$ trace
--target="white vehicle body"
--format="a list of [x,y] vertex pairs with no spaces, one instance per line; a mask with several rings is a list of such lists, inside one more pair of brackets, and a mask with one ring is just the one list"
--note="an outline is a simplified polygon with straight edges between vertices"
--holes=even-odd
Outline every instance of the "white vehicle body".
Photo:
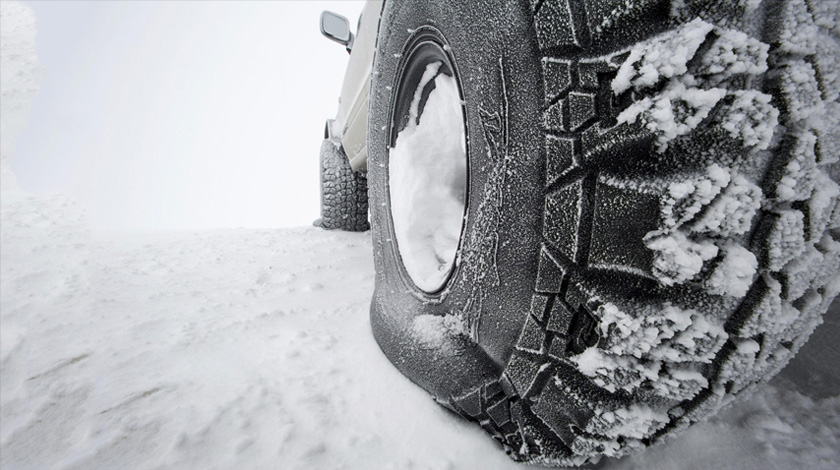
[[379,20],[384,0],[369,0],[365,6],[360,19],[356,38],[348,46],[351,52],[339,100],[338,112],[335,119],[327,122],[325,137],[341,144],[353,169],[357,171],[367,171],[367,128],[370,82],[371,71],[375,50]]

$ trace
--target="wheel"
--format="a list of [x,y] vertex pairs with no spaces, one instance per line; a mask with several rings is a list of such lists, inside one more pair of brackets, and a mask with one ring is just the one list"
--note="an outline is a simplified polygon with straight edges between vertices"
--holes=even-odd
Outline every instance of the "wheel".
[[313,224],[328,230],[338,229],[349,231],[364,231],[369,230],[368,213],[367,179],[364,173],[353,171],[343,150],[329,139],[325,139],[322,145],[320,155],[321,199],[321,218]]
[[372,77],[368,148],[376,284],[370,312],[373,332],[384,353],[401,371],[447,407],[486,429],[515,460],[555,465],[579,465],[641,449],[707,417],[779,371],[804,342],[840,289],[840,190],[839,1],[546,0],[461,2],[429,0],[420,2],[385,1]]

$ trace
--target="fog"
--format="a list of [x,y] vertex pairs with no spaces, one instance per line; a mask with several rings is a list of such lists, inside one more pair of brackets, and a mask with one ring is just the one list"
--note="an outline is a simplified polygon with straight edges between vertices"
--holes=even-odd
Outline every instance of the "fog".
[[346,15],[354,26],[364,3],[357,1],[282,1],[268,2],[28,1],[38,18],[38,60],[44,70],[27,129],[18,141],[11,165],[23,189],[34,193],[67,192],[87,208],[92,227],[149,230],[239,227],[275,227],[307,225],[319,215],[318,155],[325,119],[335,115],[339,90],[348,55],[343,47],[322,37],[318,27],[320,11],[327,9]]

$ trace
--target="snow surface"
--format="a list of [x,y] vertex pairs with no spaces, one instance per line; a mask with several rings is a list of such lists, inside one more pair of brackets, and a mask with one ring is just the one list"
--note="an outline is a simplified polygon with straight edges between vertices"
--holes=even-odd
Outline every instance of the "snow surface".
[[[0,409],[0,465],[4,470],[63,468],[145,468],[432,469],[517,468],[481,429],[450,414],[404,377],[383,357],[370,333],[368,310],[374,275],[369,235],[322,231],[315,228],[154,233],[90,232],[76,206],[62,197],[3,196],[0,238],[0,345]],[[840,462],[840,387],[828,398],[808,397],[781,378],[707,423],[697,425],[679,437],[630,458],[605,463],[603,468],[830,469]],[[440,325],[427,325],[422,331],[435,333]]]
[[[368,309],[374,278],[369,234],[321,231],[315,228],[178,232],[107,232],[90,230],[84,208],[61,194],[33,196],[8,183],[15,176],[3,164],[0,203],[0,466],[4,469],[58,469],[518,469],[482,430],[444,410],[404,377],[382,356],[369,330]],[[801,378],[814,372],[794,364],[752,397],[661,445],[620,461],[605,460],[599,469],[836,469],[840,463],[840,384],[830,379],[837,366],[826,365],[827,386],[804,387]],[[28,91],[9,87],[3,74],[3,122],[25,122],[26,106],[12,112],[6,97]],[[3,46],[7,46],[7,14],[26,19],[27,11],[3,1]],[[34,61],[6,61],[13,49],[2,47],[3,65],[16,64],[19,74],[33,73]],[[636,410],[617,410],[640,418],[634,427],[656,425],[662,418]],[[417,320],[432,341],[436,332],[453,325]],[[673,322],[685,325],[685,312],[674,312]],[[803,356],[815,354],[805,346]]]
[[[438,72],[442,62],[428,64],[415,92],[409,111],[409,122],[398,135],[395,145],[389,152],[389,185],[394,229],[403,264],[415,284],[424,291],[433,292],[441,288],[455,264],[464,217],[466,193],[466,150],[461,99],[455,78]],[[421,113],[419,109],[422,95],[427,86],[434,86]]]

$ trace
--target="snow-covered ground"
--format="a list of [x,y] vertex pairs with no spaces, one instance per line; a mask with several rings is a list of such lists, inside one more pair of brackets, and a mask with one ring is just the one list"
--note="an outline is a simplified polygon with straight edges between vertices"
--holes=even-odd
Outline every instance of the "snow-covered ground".
[[[127,468],[440,469],[517,468],[483,431],[444,410],[388,363],[371,336],[367,318],[374,277],[369,234],[322,231],[316,228],[155,233],[90,232],[78,207],[62,196],[33,196],[4,190],[0,203],[0,303],[1,467],[5,470]],[[828,397],[804,395],[782,377],[720,416],[638,456],[605,464],[605,468],[722,468],[743,469],[836,468],[840,460],[840,387],[828,391]]]
[[[524,467],[510,461],[483,431],[441,408],[389,364],[372,338],[367,318],[374,277],[369,234],[327,232],[314,228],[150,233],[91,231],[83,209],[63,195],[30,195],[18,188],[6,161],[13,132],[23,127],[36,73],[25,49],[3,48],[3,153],[0,201],[0,467],[4,469],[211,469],[512,469]],[[808,371],[800,360],[750,398],[731,407],[717,417],[639,455],[600,465],[611,469],[836,469],[840,464],[840,390],[836,362]],[[801,351],[805,357],[820,356],[813,343]],[[15,44],[4,32],[4,46]]]

